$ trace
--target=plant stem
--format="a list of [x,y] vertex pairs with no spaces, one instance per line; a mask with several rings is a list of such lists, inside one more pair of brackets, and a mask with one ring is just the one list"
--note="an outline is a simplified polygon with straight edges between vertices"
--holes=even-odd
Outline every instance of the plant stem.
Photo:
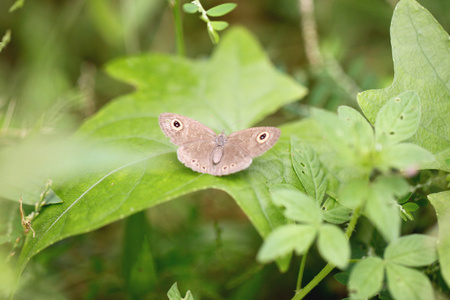
[[185,55],[185,48],[183,32],[183,27],[181,17],[180,9],[179,0],[174,0],[174,2],[172,2],[173,8],[172,6],[173,11],[173,15],[175,24],[176,44],[177,54],[184,57]]
[[[292,300],[298,300],[302,299],[330,273],[335,267],[335,266],[329,263],[302,289],[297,291]],[[358,219],[360,215],[360,207],[357,207],[354,211],[351,219],[345,233],[348,239],[350,239],[356,225]],[[297,288],[299,284],[297,281]],[[300,273],[299,276],[300,279]],[[302,263],[303,265],[303,260]]]
[[299,291],[301,289],[302,279],[305,267],[307,254],[308,254],[308,249],[303,255],[299,271],[298,279],[297,280],[296,291]]

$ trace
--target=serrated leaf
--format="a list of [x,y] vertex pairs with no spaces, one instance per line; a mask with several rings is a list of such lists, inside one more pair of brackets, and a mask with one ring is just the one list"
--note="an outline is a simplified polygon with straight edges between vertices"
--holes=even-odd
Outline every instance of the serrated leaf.
[[198,8],[195,4],[191,3],[187,3],[183,4],[183,10],[187,13],[192,14],[197,13],[198,9]]
[[378,112],[375,125],[376,142],[382,145],[383,148],[392,146],[408,139],[415,134],[419,126],[421,113],[420,110],[420,103],[418,95],[412,91],[407,91],[388,101]]
[[236,8],[237,4],[233,3],[225,3],[216,6],[206,11],[207,15],[211,17],[219,17],[224,15],[230,12]]
[[422,273],[416,270],[389,262],[386,266],[386,272],[388,287],[391,294],[395,299],[402,300],[413,300],[434,299],[434,295],[432,286],[428,278]]
[[386,261],[412,267],[426,266],[437,260],[436,245],[436,239],[429,236],[417,234],[400,237],[399,239],[389,244],[385,251],[384,257]]
[[346,269],[350,258],[350,246],[348,241],[343,231],[338,227],[334,225],[327,224],[323,224],[319,229],[318,244],[318,249],[322,257],[328,262],[335,265],[341,269]]
[[382,283],[384,275],[384,264],[383,260],[378,257],[369,257],[356,264],[356,265],[352,270],[350,276],[349,283],[349,287],[350,299],[360,299],[369,298],[373,296],[379,292],[382,287]]
[[306,225],[288,224],[275,229],[266,239],[257,256],[258,261],[263,262],[267,262],[272,261],[279,257],[287,255],[294,251],[298,254],[304,253],[311,245],[317,234],[317,228],[310,225]]
[[412,142],[430,151],[436,158],[436,162],[427,167],[450,171],[450,166],[445,164],[445,160],[450,154],[450,120],[448,116],[450,109],[450,68],[448,34],[429,12],[413,0],[405,0],[399,2],[394,12],[391,25],[391,38],[394,66],[394,81],[390,87],[382,90],[372,90],[364,92],[358,95],[358,101],[362,109],[369,120],[374,121],[379,110],[388,100],[405,91],[410,90],[418,94],[420,98],[421,112],[421,120],[418,131],[412,138]]
[[450,191],[446,191],[442,192],[428,195],[428,199],[436,211],[439,233],[438,239],[437,248],[441,270],[444,279],[450,287],[450,223]]
[[211,24],[214,29],[218,31],[224,30],[225,29],[229,26],[228,22],[222,21],[211,21]]
[[297,175],[308,195],[318,203],[321,204],[327,188],[327,180],[324,171],[317,155],[311,147],[305,144],[300,144],[299,140],[293,136],[291,139],[291,148],[292,164]]
[[94,148],[97,144],[115,149],[127,149],[136,155],[128,157],[126,161],[115,161],[100,169],[91,170],[87,168],[74,180],[55,190],[64,202],[60,205],[54,205],[46,208],[33,225],[37,238],[27,238],[17,266],[21,271],[28,260],[34,255],[54,243],[67,237],[90,231],[156,205],[195,191],[212,188],[224,190],[235,200],[262,236],[267,236],[273,229],[287,222],[279,208],[272,204],[269,190],[272,185],[283,183],[299,185],[290,163],[290,154],[284,150],[289,148],[289,140],[281,138],[275,147],[254,161],[249,169],[229,176],[217,177],[194,172],[179,162],[176,156],[176,147],[164,136],[158,125],[158,115],[163,112],[176,112],[198,120],[219,132],[224,129],[227,133],[250,127],[285,104],[296,100],[305,94],[306,89],[273,67],[254,38],[244,29],[229,30],[209,61],[193,61],[179,57],[157,54],[129,57],[110,63],[107,68],[109,73],[137,87],[136,91],[111,102],[82,126],[77,135],[80,140],[89,139]]
[[315,226],[321,223],[322,220],[321,215],[321,211],[317,203],[312,199],[306,195],[298,191],[290,189],[276,189],[272,194],[272,199],[274,204],[285,207],[284,215],[289,219],[300,222],[307,223],[311,224]]

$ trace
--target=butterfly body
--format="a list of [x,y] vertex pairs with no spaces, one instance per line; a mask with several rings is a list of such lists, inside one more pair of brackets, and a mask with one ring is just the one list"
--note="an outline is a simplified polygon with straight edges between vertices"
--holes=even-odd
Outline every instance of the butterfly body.
[[178,159],[188,167],[195,171],[202,173],[207,173],[216,176],[228,175],[246,169],[252,162],[252,158],[261,155],[273,146],[277,141],[281,133],[279,129],[274,127],[256,127],[234,132],[227,136],[223,133],[217,134],[210,128],[197,121],[181,115],[170,113],[164,113],[159,116],[159,123],[162,130],[172,143],[180,146],[177,151]]

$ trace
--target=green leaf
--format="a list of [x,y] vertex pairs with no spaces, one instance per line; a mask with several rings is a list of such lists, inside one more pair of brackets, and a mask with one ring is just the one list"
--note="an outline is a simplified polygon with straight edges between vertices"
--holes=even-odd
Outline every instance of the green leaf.
[[[404,181],[400,178],[390,177],[379,177],[375,183],[371,185],[369,195],[364,209],[364,213],[381,234],[386,241],[390,242],[398,238],[400,234],[401,219],[398,212],[399,211],[397,202],[395,200],[395,195],[407,193],[402,186]],[[400,185],[396,187],[395,182]],[[407,188],[408,185],[405,183]]]
[[207,27],[207,31],[210,38],[213,44],[217,44],[219,42],[220,38],[218,34],[210,24],[210,22]]
[[429,236],[417,234],[413,234],[402,237],[395,241],[389,244],[385,251],[384,257],[386,261],[413,267],[427,266],[437,260],[436,247],[436,239]]
[[9,12],[10,13],[11,13],[17,10],[18,9],[23,7],[25,0],[16,0],[12,6],[10,7]]
[[5,34],[3,36],[0,43],[0,54],[4,48],[8,45],[11,39],[11,31],[9,30],[7,30]]
[[376,141],[384,147],[389,147],[412,137],[417,131],[420,121],[420,103],[418,95],[412,91],[407,91],[388,101],[378,112],[375,124]]
[[427,276],[416,270],[389,262],[386,266],[387,281],[389,290],[394,299],[416,300],[431,299],[435,299],[432,286]]
[[383,169],[388,169],[392,167],[403,169],[407,168],[418,169],[421,167],[434,161],[434,156],[427,150],[415,144],[407,143],[403,143],[392,146],[386,149],[381,152],[381,159],[382,163],[377,166]]
[[186,3],[182,5],[184,12],[191,14],[193,14],[197,13],[198,9],[198,8],[195,4],[191,3]]
[[413,212],[418,210],[419,208],[419,207],[416,203],[410,202],[409,202],[402,205],[403,209],[404,209],[409,212]]
[[352,133],[345,139],[352,139],[351,144],[355,149],[358,154],[356,155],[363,157],[370,156],[374,149],[375,142],[374,137],[374,131],[368,120],[363,117],[359,112],[352,108],[347,106],[339,106],[338,109],[338,114],[339,118],[347,122],[351,125],[349,129]]
[[73,235],[88,232],[164,202],[195,191],[213,188],[223,190],[232,196],[264,238],[275,228],[287,222],[279,208],[272,204],[269,190],[273,185],[284,183],[299,186],[294,172],[290,166],[289,139],[281,138],[277,145],[262,156],[255,159],[249,169],[229,176],[219,177],[193,172],[177,160],[176,148],[164,135],[158,125],[158,115],[163,112],[176,112],[198,120],[219,132],[224,129],[227,133],[250,127],[281,107],[304,96],[306,89],[274,68],[254,38],[245,29],[235,28],[227,33],[209,61],[195,61],[159,54],[128,57],[109,64],[107,70],[116,77],[136,86],[136,91],[111,102],[84,124],[77,134],[78,140],[89,140],[93,147],[99,146],[130,151],[134,154],[99,168],[84,168],[77,179],[66,182],[63,186],[55,190],[64,203],[47,207],[33,225],[37,238],[27,238],[18,263],[20,271],[31,257],[57,241]]
[[195,300],[193,296],[189,290],[187,292],[185,297],[183,298],[180,293],[178,289],[177,283],[175,282],[170,289],[167,294],[169,300]]
[[211,17],[219,17],[224,15],[230,12],[236,8],[237,4],[233,3],[223,3],[225,4],[218,5],[206,11],[207,15]]
[[341,189],[339,193],[338,201],[344,206],[351,209],[354,209],[364,204],[370,196],[369,185],[369,181],[361,179],[359,180],[355,180],[347,184],[342,185]]
[[225,29],[229,26],[228,22],[222,21],[211,21],[211,24],[214,29],[218,31],[224,30]]
[[369,257],[356,264],[356,265],[352,270],[350,276],[349,283],[349,287],[350,299],[358,299],[369,298],[373,296],[379,292],[382,287],[382,283],[384,275],[384,264],[383,260],[378,257]]
[[372,168],[371,164],[367,162],[368,157],[360,155],[358,147],[356,148],[354,142],[359,139],[357,131],[353,129],[355,124],[344,117],[339,117],[334,113],[318,109],[312,109],[311,114],[314,120],[316,121],[324,140],[319,149],[315,149],[320,153],[320,159],[323,165],[327,167],[334,176],[341,182],[349,182],[359,178],[363,178],[368,177]]
[[350,258],[350,246],[348,240],[345,235],[343,231],[338,227],[334,225],[327,224],[323,224],[320,228],[319,232],[318,241],[318,249],[322,257],[328,262],[339,267],[341,269],[346,269]]
[[450,220],[450,191],[446,191],[442,192],[428,195],[428,199],[436,211],[439,232],[438,239],[437,248],[441,270],[443,277],[448,285],[450,286]]
[[307,193],[311,198],[316,200],[317,203],[321,204],[327,188],[327,180],[323,169],[316,153],[311,147],[305,144],[300,144],[299,140],[294,135],[291,139],[291,147],[292,165],[299,179]]
[[411,141],[434,154],[437,161],[428,167],[450,171],[450,166],[445,163],[445,159],[449,157],[450,151],[450,120],[448,116],[450,109],[450,61],[448,57],[450,45],[448,41],[449,36],[429,12],[413,0],[403,0],[398,3],[394,13],[391,25],[391,38],[394,66],[394,81],[390,87],[382,90],[372,90],[364,92],[358,95],[358,101],[367,118],[373,122],[382,106],[390,99],[405,91],[414,91],[420,97],[421,119],[417,133],[412,137]]
[[288,224],[275,229],[267,238],[257,254],[257,260],[264,263],[267,262],[272,261],[279,257],[287,255],[294,251],[298,254],[304,253],[311,245],[317,234],[317,228],[310,225],[306,225]]
[[301,192],[290,189],[276,189],[272,194],[273,203],[279,206],[284,206],[285,208],[284,215],[289,219],[296,221],[305,223],[309,223],[316,226],[322,222],[321,211],[317,203],[309,197]]
[[170,300],[178,300],[182,299],[181,296],[181,295],[178,289],[177,282],[175,282],[171,287],[169,290],[167,295]]
[[342,205],[334,199],[330,197],[328,198],[327,198],[322,206],[322,212],[323,210],[322,216],[325,221],[328,222],[335,224],[341,224],[351,220],[352,210]]
[[157,281],[157,274],[149,241],[149,226],[146,217],[145,212],[141,212],[131,216],[125,220],[124,232],[123,249],[122,268],[126,282],[128,293],[135,298],[142,298],[144,294],[153,289]]

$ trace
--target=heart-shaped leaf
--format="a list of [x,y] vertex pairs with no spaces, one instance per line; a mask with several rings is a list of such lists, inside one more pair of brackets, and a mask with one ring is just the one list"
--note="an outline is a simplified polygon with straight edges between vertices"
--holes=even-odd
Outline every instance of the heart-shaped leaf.
[[272,204],[269,189],[273,185],[286,183],[298,186],[298,181],[292,168],[289,152],[289,137],[282,138],[275,147],[261,157],[256,158],[249,169],[229,176],[219,177],[197,173],[187,168],[176,159],[176,148],[162,133],[158,124],[158,115],[163,112],[175,112],[195,118],[219,132],[225,129],[228,133],[251,126],[285,104],[299,99],[306,93],[306,89],[299,85],[295,81],[275,70],[254,38],[245,30],[238,28],[229,31],[209,61],[192,61],[184,58],[153,54],[121,59],[108,65],[107,70],[115,76],[136,86],[138,90],[112,102],[82,126],[77,135],[77,140],[89,140],[93,146],[102,145],[102,149],[120,149],[133,153],[126,162],[116,162],[100,169],[87,170],[75,179],[67,182],[56,191],[65,203],[46,208],[33,224],[37,237],[27,239],[19,259],[18,265],[20,271],[32,256],[59,240],[80,233],[88,232],[137,212],[194,191],[212,188],[224,190],[234,198],[262,236],[266,236],[274,227],[287,223],[280,209]]
[[450,171],[450,166],[444,162],[450,155],[450,61],[449,57],[450,49],[449,36],[429,12],[413,0],[404,0],[399,2],[394,12],[391,27],[391,39],[395,74],[394,81],[390,87],[380,90],[372,90],[364,92],[358,95],[358,101],[367,118],[373,123],[378,112],[385,103],[394,97],[405,91],[413,91],[419,95],[421,108],[421,119],[418,131],[410,140],[426,149],[435,155],[437,161],[430,163],[429,167]]

